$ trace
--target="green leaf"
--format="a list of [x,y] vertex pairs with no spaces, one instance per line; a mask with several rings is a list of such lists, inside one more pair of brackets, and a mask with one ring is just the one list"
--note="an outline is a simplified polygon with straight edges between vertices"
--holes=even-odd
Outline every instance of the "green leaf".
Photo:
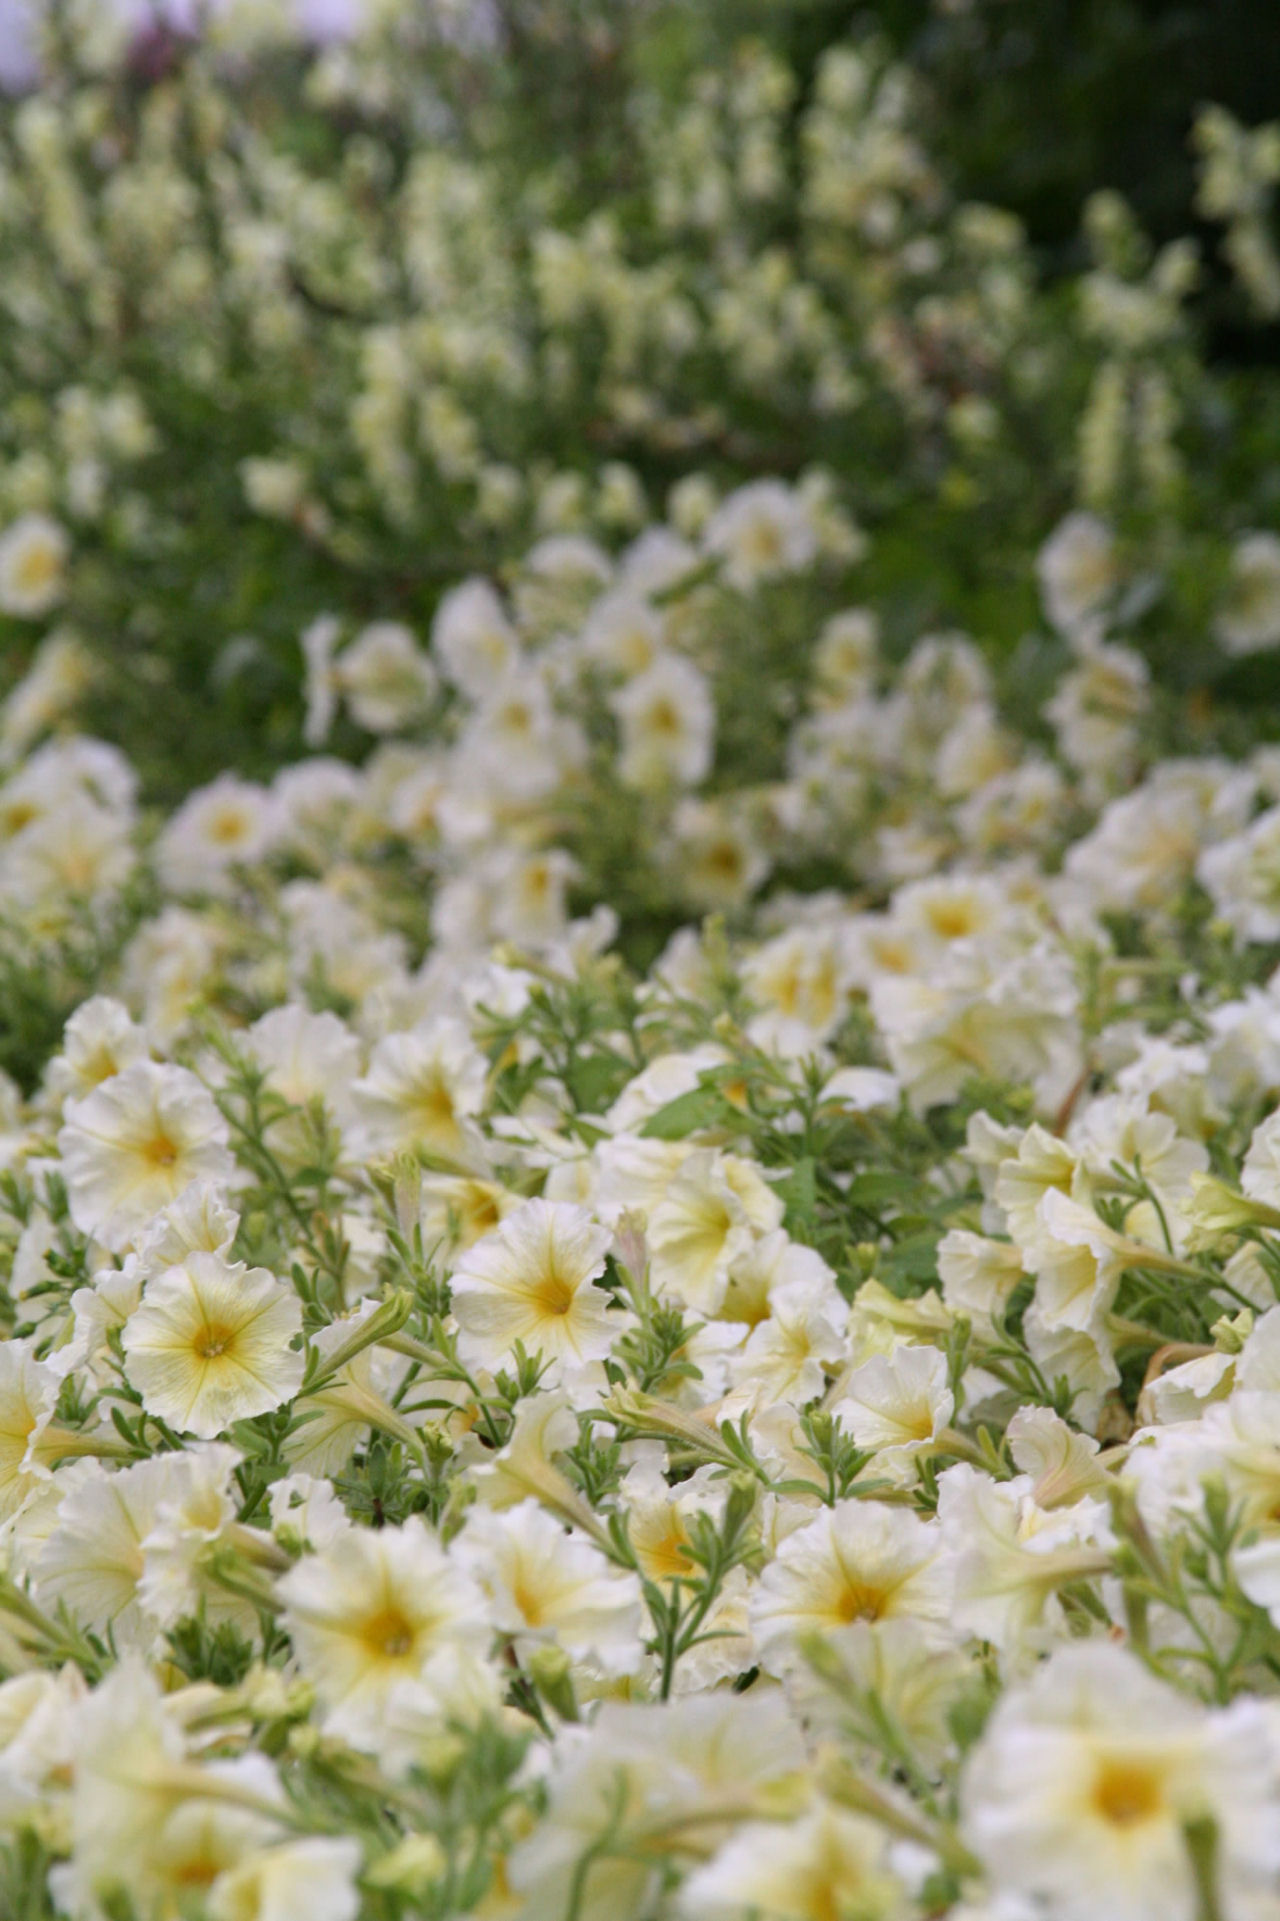
[[679,1140],[698,1130],[715,1124],[723,1119],[727,1103],[717,1087],[703,1084],[664,1105],[646,1121],[639,1131],[643,1137],[664,1140]]
[[628,1076],[628,1070],[616,1060],[604,1054],[598,1053],[574,1059],[566,1074],[566,1081],[576,1107],[587,1112],[598,1112],[612,1100]]
[[914,1176],[890,1171],[874,1170],[855,1176],[846,1191],[846,1198],[851,1208],[874,1215],[880,1215],[888,1205],[914,1199],[920,1185]]
[[816,1211],[816,1187],[815,1164],[812,1157],[806,1157],[799,1162],[778,1190],[786,1202],[785,1226],[791,1231],[812,1225]]
[[879,1271],[886,1285],[893,1289],[895,1283],[911,1283],[930,1282],[936,1279],[939,1230],[933,1228],[907,1236],[885,1254]]

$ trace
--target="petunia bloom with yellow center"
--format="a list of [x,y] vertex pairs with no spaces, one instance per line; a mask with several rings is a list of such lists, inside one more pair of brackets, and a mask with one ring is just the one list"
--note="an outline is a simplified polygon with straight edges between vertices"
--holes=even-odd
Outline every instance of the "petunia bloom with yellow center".
[[482,1591],[421,1520],[415,1516],[399,1528],[345,1530],[324,1552],[305,1558],[277,1584],[301,1670],[314,1685],[325,1714],[325,1729],[361,1747],[376,1748],[390,1695],[399,1684],[419,1679],[429,1659],[444,1648],[467,1646],[481,1653],[492,1634]]
[[117,1253],[127,1249],[140,1229],[196,1179],[226,1180],[235,1170],[227,1145],[228,1127],[197,1076],[180,1067],[141,1060],[99,1084],[82,1099],[66,1102],[64,1126],[58,1138],[72,1217],[77,1227]]
[[626,1324],[621,1314],[611,1311],[608,1296],[592,1284],[602,1273],[611,1235],[582,1208],[536,1198],[526,1203],[464,1253],[451,1279],[453,1311],[459,1327],[459,1351],[468,1364],[494,1366],[510,1354],[517,1341],[549,1362],[570,1366],[603,1359]]
[[263,1268],[249,1270],[214,1253],[193,1250],[180,1265],[171,1267],[147,1285],[141,1304],[125,1325],[123,1342],[129,1379],[142,1395],[145,1410],[179,1430],[210,1439],[233,1422],[272,1410],[295,1395],[303,1378],[304,1357],[288,1345],[301,1330],[301,1306],[295,1294]]
[[63,597],[70,542],[64,527],[43,513],[31,512],[22,515],[0,533],[0,613],[34,619],[48,612]]
[[783,1673],[794,1664],[796,1647],[804,1635],[846,1627],[857,1621],[875,1622],[909,1615],[939,1634],[947,1614],[947,1580],[940,1560],[941,1542],[937,1526],[904,1509],[868,1500],[850,1500],[838,1503],[787,1537],[758,1584],[752,1607],[752,1626],[766,1672]]
[[[1156,1921],[1211,1912],[1232,1916],[1253,1911],[1252,1891],[1274,1883],[1276,1851],[1267,1725],[1252,1703],[1214,1711],[1188,1699],[1146,1670],[1134,1655],[1111,1643],[1088,1642],[1058,1649],[1025,1686],[1007,1690],[967,1763],[963,1787],[963,1837],[984,1864],[995,1895],[1066,1921]],[[1215,1832],[1215,1859],[1196,1867],[1188,1836],[1200,1828]],[[1206,1880],[1215,1898],[1203,1902]]]

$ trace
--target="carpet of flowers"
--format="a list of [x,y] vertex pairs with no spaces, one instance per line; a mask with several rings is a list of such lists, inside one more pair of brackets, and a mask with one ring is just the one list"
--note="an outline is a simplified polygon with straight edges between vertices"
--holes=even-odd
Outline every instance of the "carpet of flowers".
[[[215,44],[140,84],[109,40],[8,113],[0,170],[7,415],[0,431],[0,610],[13,677],[0,717],[0,1560],[0,1910],[28,1921],[505,1921],[1278,1921],[1280,1890],[1280,768],[1270,667],[1280,643],[1276,475],[1196,354],[1191,243],[1151,250],[1114,194],[1089,203],[1092,263],[1068,289],[1042,290],[1015,221],[949,199],[914,134],[910,77],[872,44],[829,51],[798,117],[788,70],[756,46],[636,112],[632,225],[558,209],[552,175],[526,184],[425,124],[405,158],[406,50],[373,34],[303,63],[307,111],[349,116],[336,170],[316,172],[247,107],[246,53]],[[1280,310],[1268,210],[1280,139],[1207,112],[1201,204],[1257,312]],[[225,387],[232,462],[194,522],[177,468],[206,458],[192,426]],[[201,701],[254,732],[250,771],[205,773]],[[201,543],[222,514],[238,555],[221,574]]]

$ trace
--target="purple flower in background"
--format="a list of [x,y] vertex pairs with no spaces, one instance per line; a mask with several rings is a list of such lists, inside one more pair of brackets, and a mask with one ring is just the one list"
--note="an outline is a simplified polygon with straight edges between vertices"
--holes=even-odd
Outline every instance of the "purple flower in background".
[[[163,72],[169,66],[177,40],[198,35],[202,18],[220,12],[227,0],[97,0],[102,15],[120,22],[130,43],[129,63],[143,74]],[[39,81],[39,23],[43,8],[42,0],[0,0],[0,88],[12,92],[25,91]],[[319,44],[351,37],[359,27],[363,0],[281,0],[281,12],[291,13],[299,38]]]
[[39,75],[34,54],[30,0],[0,0],[0,87],[13,92],[32,86]]

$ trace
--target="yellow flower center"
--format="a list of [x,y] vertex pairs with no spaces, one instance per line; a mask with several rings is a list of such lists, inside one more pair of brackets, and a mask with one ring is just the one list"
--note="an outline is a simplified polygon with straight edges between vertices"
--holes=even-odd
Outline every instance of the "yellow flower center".
[[887,1597],[883,1589],[872,1584],[860,1581],[855,1577],[846,1577],[845,1584],[835,1599],[831,1612],[840,1622],[847,1624],[856,1621],[876,1621],[882,1617]]
[[235,1338],[235,1330],[222,1325],[210,1324],[203,1328],[194,1343],[194,1350],[201,1360],[212,1360],[221,1357],[233,1343]]
[[910,948],[904,943],[887,938],[881,939],[873,938],[870,944],[875,963],[883,972],[904,973],[911,971],[913,957]]
[[687,1538],[678,1515],[672,1514],[663,1533],[642,1546],[640,1553],[646,1572],[652,1580],[674,1579],[687,1576],[693,1571],[693,1563],[687,1551]]
[[553,1264],[537,1280],[534,1291],[536,1303],[541,1313],[547,1316],[565,1316],[571,1311],[575,1298],[575,1289],[571,1281],[565,1278]]
[[362,1627],[360,1637],[367,1649],[378,1658],[394,1661],[404,1659],[412,1653],[416,1641],[413,1625],[399,1608],[392,1605],[366,1620]]
[[727,1321],[742,1323],[753,1329],[769,1319],[771,1310],[767,1284],[763,1279],[753,1279],[750,1284],[738,1276],[731,1275],[722,1306],[722,1318]]
[[451,1128],[455,1121],[455,1109],[452,1095],[448,1087],[438,1075],[433,1075],[414,1091],[412,1106],[414,1114],[424,1126],[437,1131]]
[[43,589],[56,577],[59,570],[59,556],[53,548],[48,546],[33,545],[21,557],[16,572],[18,583],[22,591],[28,593]]
[[533,1629],[543,1624],[543,1600],[521,1573],[512,1583],[511,1594],[517,1608],[527,1625]]
[[929,919],[935,931],[941,938],[949,940],[961,938],[971,933],[974,927],[974,916],[972,911],[964,902],[937,903],[929,912]]
[[225,810],[215,815],[209,825],[209,838],[214,842],[221,845],[232,845],[244,839],[248,824],[246,816],[239,811]]
[[95,878],[97,864],[93,853],[84,849],[70,849],[62,854],[60,864],[62,881],[68,892],[75,894],[89,891]]
[[769,521],[759,521],[750,527],[744,540],[744,549],[749,559],[759,566],[768,566],[777,562],[782,552],[782,543],[779,529]]
[[87,1086],[94,1086],[116,1075],[120,1070],[118,1062],[108,1047],[104,1046],[93,1053],[81,1068],[80,1077],[82,1083]]
[[713,843],[708,849],[705,858],[705,865],[712,874],[727,881],[737,881],[742,871],[742,859],[740,851],[734,844],[726,841]]
[[142,1158],[151,1165],[157,1168],[170,1168],[178,1161],[179,1151],[177,1144],[163,1131],[158,1132],[142,1146]]
[[1152,1763],[1132,1760],[1116,1759],[1102,1762],[1095,1780],[1092,1793],[1093,1806],[1107,1823],[1117,1828],[1130,1828],[1149,1820],[1159,1813],[1163,1804],[1160,1770]]
[[228,1864],[224,1861],[213,1859],[206,1855],[198,1855],[182,1863],[169,1876],[178,1886],[202,1889],[208,1888]]
[[464,1206],[459,1209],[460,1223],[463,1233],[471,1239],[479,1238],[497,1226],[501,1218],[497,1199],[494,1193],[478,1185],[467,1197]]
[[904,1406],[897,1415],[897,1423],[906,1438],[923,1441],[931,1439],[933,1434],[933,1409],[927,1400],[908,1408]]

